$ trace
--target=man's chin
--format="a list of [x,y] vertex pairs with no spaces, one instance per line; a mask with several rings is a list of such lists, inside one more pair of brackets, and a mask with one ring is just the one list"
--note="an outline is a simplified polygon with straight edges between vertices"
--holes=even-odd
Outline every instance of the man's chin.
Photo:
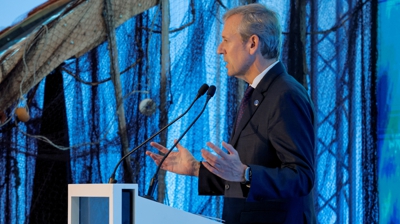
[[235,77],[237,74],[233,72],[228,69],[227,74],[229,77]]
[[237,72],[234,72],[228,69],[227,74],[229,77],[241,78],[242,75]]
[[244,76],[245,75],[242,75],[237,73],[231,74],[233,73],[228,73],[228,76],[234,78],[240,79],[247,82]]

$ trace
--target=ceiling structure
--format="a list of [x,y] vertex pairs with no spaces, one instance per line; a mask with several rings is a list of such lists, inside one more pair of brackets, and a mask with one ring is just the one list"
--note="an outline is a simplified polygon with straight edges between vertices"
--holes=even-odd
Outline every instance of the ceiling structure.
[[[104,42],[107,38],[106,26],[103,18],[104,4],[105,1],[74,0],[76,1],[64,0],[58,0],[54,1],[49,1],[34,9],[28,14],[28,17],[19,23],[0,32],[0,112],[5,110],[15,104],[31,89],[57,67],[65,61],[73,57],[77,58]],[[111,0],[115,27],[117,27],[134,16],[158,4],[158,0]]]

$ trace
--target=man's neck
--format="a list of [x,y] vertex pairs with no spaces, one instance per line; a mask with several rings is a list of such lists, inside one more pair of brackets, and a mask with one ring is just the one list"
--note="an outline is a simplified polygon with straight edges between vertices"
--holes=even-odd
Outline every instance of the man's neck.
[[256,60],[253,64],[249,70],[249,71],[248,75],[244,77],[244,81],[245,81],[250,84],[252,84],[255,78],[262,72],[267,68],[277,61],[278,60],[274,58],[272,59],[267,59],[263,58],[260,60]]

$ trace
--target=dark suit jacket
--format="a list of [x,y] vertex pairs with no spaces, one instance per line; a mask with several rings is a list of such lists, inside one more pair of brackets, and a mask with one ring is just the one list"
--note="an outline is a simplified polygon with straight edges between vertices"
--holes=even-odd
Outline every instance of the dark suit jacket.
[[200,169],[199,180],[199,195],[215,195],[224,194],[224,203],[223,218],[228,224],[233,223],[315,223],[314,201],[312,192],[315,178],[314,169],[314,148],[315,142],[313,105],[304,87],[295,80],[292,76],[288,75],[282,63],[280,61],[267,72],[254,91],[249,102],[248,110],[244,114],[237,131],[233,133],[229,142],[238,151],[241,161],[251,167],[252,173],[252,179],[250,188],[240,183],[226,181],[209,172],[203,165]]

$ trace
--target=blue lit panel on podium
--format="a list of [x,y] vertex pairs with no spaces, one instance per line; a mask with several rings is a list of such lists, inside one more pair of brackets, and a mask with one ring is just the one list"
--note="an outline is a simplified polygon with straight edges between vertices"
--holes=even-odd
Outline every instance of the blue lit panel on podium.
[[79,214],[79,222],[80,224],[89,223],[95,223],[108,224],[109,222],[109,198],[107,197],[80,197],[79,200],[80,207]]

